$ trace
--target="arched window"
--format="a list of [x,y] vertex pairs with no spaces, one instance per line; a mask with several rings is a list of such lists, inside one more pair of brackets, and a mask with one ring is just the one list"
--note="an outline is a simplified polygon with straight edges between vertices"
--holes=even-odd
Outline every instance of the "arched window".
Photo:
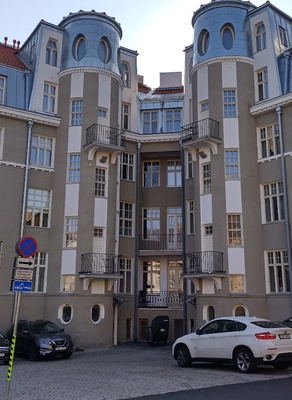
[[246,316],[246,311],[244,307],[240,305],[238,306],[236,306],[234,310],[234,315],[237,316]]
[[209,44],[209,34],[208,30],[204,29],[203,28],[199,35],[198,40],[198,44],[197,46],[199,55],[203,56],[207,52]]
[[209,321],[215,318],[215,311],[214,307],[210,305],[210,307],[209,305],[207,311],[207,315],[208,321]]
[[54,66],[57,66],[57,45],[55,40],[49,39],[46,49],[46,64]]
[[85,40],[84,36],[78,35],[75,39],[73,46],[73,52],[74,58],[78,61],[82,60],[86,54],[87,48],[86,40]]
[[100,43],[99,41],[98,54],[100,59],[103,63],[107,63],[110,61],[111,57],[111,47],[109,42],[107,38],[106,37],[102,37],[104,38],[101,38]]
[[99,303],[95,303],[91,308],[91,312],[90,316],[91,320],[94,324],[98,324],[102,319],[104,319],[105,312],[104,305],[103,305]]
[[221,30],[221,39],[223,46],[226,50],[230,50],[233,46],[234,42],[234,29],[232,25],[230,24],[226,24],[228,25],[224,25]]
[[73,315],[73,309],[71,305],[67,303],[60,305],[58,315],[63,324],[67,324],[72,321]]
[[264,24],[260,24],[257,28],[256,33],[256,48],[257,52],[258,52],[266,48],[266,31],[265,26]]

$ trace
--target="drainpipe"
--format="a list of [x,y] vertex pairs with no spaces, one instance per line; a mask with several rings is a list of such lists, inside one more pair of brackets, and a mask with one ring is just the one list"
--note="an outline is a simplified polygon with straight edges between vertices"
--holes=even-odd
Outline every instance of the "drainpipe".
[[28,101],[29,97],[28,93],[29,83],[29,79],[28,79],[30,74],[28,70],[26,70],[25,73],[25,108],[27,111],[29,106]]
[[139,276],[139,238],[138,231],[139,233],[140,210],[140,194],[141,172],[141,144],[139,141],[137,144],[137,151],[136,174],[136,210],[135,215],[136,219],[135,224],[135,251],[134,285],[134,333],[133,331],[134,337],[134,341],[138,343],[138,298]]
[[[288,262],[289,272],[290,294],[292,300],[292,264],[291,243],[290,220],[289,213],[288,198],[287,183],[286,170],[284,154],[284,143],[283,139],[282,120],[282,109],[278,106],[276,110],[278,118],[279,134],[280,147],[281,163],[282,178],[283,186],[283,200],[284,204],[285,226],[286,234],[287,248]],[[292,310],[292,303],[291,308]]]
[[290,52],[286,51],[287,52],[284,52],[285,65],[284,78],[284,94],[287,94],[289,89],[289,66]]
[[[183,270],[183,274],[187,273],[186,272],[186,239],[185,241],[186,235],[186,225],[185,221],[186,217],[185,200],[185,159],[184,155],[185,153],[184,149],[181,149],[181,160],[182,182],[182,254]],[[188,334],[188,317],[187,310],[188,306],[187,299],[187,280],[184,276],[183,281],[183,330],[184,334]]]

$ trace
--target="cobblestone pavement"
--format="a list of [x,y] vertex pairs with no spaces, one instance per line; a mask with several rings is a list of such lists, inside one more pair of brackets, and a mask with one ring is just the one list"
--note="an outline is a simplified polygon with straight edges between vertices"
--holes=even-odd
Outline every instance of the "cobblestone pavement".
[[[292,367],[285,371],[279,371],[271,367],[259,367],[254,374],[241,374],[232,366],[215,366],[211,364],[196,364],[191,368],[180,368],[172,357],[170,346],[151,347],[146,343],[137,343],[133,344],[124,344],[107,349],[89,350],[82,352],[75,352],[69,360],[60,359],[46,360],[35,362],[22,358],[15,358],[9,389],[9,400],[109,400],[130,399],[135,397],[223,385],[292,377]],[[7,386],[7,366],[0,364],[0,399],[4,400]]]

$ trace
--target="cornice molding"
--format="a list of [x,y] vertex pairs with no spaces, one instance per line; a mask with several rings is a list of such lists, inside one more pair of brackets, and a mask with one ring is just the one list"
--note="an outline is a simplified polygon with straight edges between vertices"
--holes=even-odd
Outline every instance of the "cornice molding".
[[232,57],[221,57],[209,59],[198,64],[192,67],[191,71],[190,72],[190,76],[191,76],[198,70],[206,66],[217,63],[230,62],[240,62],[252,65],[254,65],[255,61],[253,59],[246,57],[239,56],[237,56]]
[[59,78],[64,77],[62,76],[70,75],[74,73],[92,73],[104,75],[118,80],[121,87],[122,88],[124,87],[123,82],[121,77],[114,73],[100,68],[92,67],[80,67],[78,68],[69,68],[58,73]]
[[25,110],[4,106],[0,106],[0,116],[26,121],[31,121],[34,123],[38,123],[43,125],[47,125],[57,127],[60,125],[61,120],[59,117],[51,116],[34,112],[30,110]]

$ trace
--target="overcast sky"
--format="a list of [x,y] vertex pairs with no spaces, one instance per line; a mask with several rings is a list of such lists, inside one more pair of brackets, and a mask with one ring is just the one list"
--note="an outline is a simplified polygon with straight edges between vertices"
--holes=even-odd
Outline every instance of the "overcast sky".
[[[92,0],[20,0],[8,1],[3,0],[0,13],[0,42],[4,42],[4,37],[8,36],[8,43],[12,45],[13,39],[19,40],[22,44],[33,30],[42,19],[53,24],[58,25],[64,16],[66,16],[71,12],[76,12],[81,9],[85,11],[94,10],[98,12],[104,12],[115,19],[122,26],[123,36],[120,45],[138,52],[138,74],[144,75],[144,83],[153,88],[159,86],[159,72],[174,72],[179,71],[184,72],[184,48],[193,42],[193,33],[191,21],[194,12],[203,4],[207,4],[210,1],[198,0],[108,0],[104,1]],[[292,17],[292,0],[275,0],[270,2]],[[265,0],[261,1],[256,0],[250,2],[257,6],[264,4]]]

